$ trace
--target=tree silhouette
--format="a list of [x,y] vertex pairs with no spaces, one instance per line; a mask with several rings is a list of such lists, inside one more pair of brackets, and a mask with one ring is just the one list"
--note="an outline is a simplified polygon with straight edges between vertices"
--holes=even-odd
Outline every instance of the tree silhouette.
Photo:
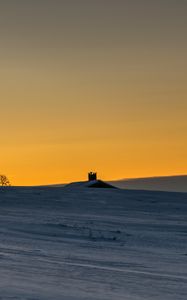
[[0,175],[0,186],[10,186],[10,183],[8,179],[5,175]]

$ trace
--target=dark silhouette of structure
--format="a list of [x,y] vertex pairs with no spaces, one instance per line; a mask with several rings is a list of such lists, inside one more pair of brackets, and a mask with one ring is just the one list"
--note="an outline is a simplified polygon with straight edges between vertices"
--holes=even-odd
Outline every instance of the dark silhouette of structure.
[[110,184],[101,180],[97,179],[97,173],[93,172],[89,172],[88,175],[88,181],[77,182],[73,182],[71,183],[66,185],[65,187],[70,188],[79,188],[77,189],[84,188],[109,188],[118,189],[114,186],[113,186]]
[[91,172],[89,172],[88,175],[88,181],[93,181],[97,180],[97,173]]
[[89,172],[88,174],[88,178],[87,187],[92,188],[117,188],[113,186],[108,183],[101,180],[97,179],[97,173],[95,172]]

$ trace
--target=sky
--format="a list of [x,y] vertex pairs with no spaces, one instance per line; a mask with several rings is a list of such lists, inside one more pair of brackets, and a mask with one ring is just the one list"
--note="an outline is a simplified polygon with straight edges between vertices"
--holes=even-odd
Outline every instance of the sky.
[[1,129],[0,148],[1,152],[0,173],[7,175],[13,185],[34,185],[60,183],[86,179],[88,171],[97,171],[102,179],[107,180],[126,178],[187,174],[187,38],[187,0],[181,0],[29,0],[0,0],[0,111]]

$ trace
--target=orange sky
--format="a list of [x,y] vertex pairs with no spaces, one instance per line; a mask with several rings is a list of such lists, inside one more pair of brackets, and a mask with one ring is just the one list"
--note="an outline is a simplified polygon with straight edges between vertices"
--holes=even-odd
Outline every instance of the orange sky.
[[28,185],[60,183],[85,179],[88,171],[96,170],[103,179],[110,179],[179,174],[187,174],[187,114],[187,63],[186,22],[187,4],[183,1],[162,0],[156,1],[120,1],[87,1],[83,0],[57,1],[40,0],[34,1],[11,0],[0,4],[1,36],[0,61],[0,101],[1,137],[0,141],[1,157],[0,173],[6,174],[14,185]]

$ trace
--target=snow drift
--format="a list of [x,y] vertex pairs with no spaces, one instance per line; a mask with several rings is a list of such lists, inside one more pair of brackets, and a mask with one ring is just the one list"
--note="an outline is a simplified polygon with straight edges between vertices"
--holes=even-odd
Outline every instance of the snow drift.
[[144,300],[148,299],[179,300],[185,300],[187,292],[187,194],[111,189],[67,189],[58,187],[18,188],[0,188],[0,266],[1,270],[0,299],[20,299],[37,300],[41,299],[92,300]]

